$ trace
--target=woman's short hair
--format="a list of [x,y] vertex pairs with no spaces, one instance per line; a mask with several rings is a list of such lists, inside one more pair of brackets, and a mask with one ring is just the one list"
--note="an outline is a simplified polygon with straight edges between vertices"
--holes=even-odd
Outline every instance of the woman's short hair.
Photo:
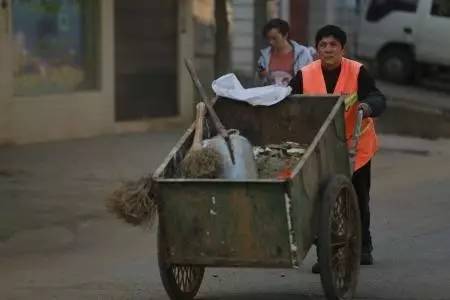
[[290,28],[288,22],[278,18],[274,18],[276,19],[271,19],[268,23],[267,22],[263,28],[263,37],[266,37],[269,31],[273,30],[271,29],[276,29],[284,36],[288,35],[290,30]]

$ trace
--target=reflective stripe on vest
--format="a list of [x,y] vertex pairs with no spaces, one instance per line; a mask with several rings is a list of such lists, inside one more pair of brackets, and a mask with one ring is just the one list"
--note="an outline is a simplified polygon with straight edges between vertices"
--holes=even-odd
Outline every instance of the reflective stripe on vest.
[[[362,65],[355,61],[344,58],[342,58],[341,67],[341,71],[333,93],[339,95],[348,95],[345,101],[345,126],[347,145],[350,146],[351,139],[356,121],[358,105],[357,89],[359,72]],[[357,148],[354,171],[356,171],[370,161],[378,149],[378,139],[375,130],[373,118],[364,118],[363,120],[359,142]],[[312,63],[302,68],[303,89],[303,93],[309,95],[320,95],[327,94],[326,86],[323,74],[320,60],[317,60]]]

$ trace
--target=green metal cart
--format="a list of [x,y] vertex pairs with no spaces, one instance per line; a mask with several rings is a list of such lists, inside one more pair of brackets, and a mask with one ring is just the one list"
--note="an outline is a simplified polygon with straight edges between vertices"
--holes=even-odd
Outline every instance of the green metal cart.
[[349,155],[345,140],[344,97],[332,96],[300,96],[294,95],[273,106],[267,107],[256,107],[240,102],[220,98],[214,106],[225,127],[237,129],[255,145],[277,144],[286,141],[291,141],[310,145],[290,176],[287,180],[265,179],[234,181],[219,179],[183,179],[178,176],[178,165],[191,145],[194,127],[189,128],[156,171],[153,178],[158,188],[159,207],[158,256],[160,272],[163,284],[171,299],[193,299],[199,290],[206,267],[298,268],[312,246],[316,242],[321,274],[321,282],[328,299],[352,299],[358,280],[361,245],[360,218],[356,195],[351,182],[351,171]]

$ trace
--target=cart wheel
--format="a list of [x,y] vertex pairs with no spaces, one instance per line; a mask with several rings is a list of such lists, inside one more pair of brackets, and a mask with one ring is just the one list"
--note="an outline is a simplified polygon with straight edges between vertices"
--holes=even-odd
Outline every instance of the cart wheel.
[[327,299],[331,300],[352,299],[357,285],[359,271],[361,251],[361,229],[360,216],[356,193],[350,180],[346,176],[338,175],[333,177],[327,185],[322,200],[320,226],[319,241],[319,245],[318,249],[321,280]]
[[167,293],[172,300],[192,300],[196,295],[202,282],[205,268],[201,266],[183,265],[176,265],[167,263],[164,257],[166,250],[164,246],[164,242],[162,238],[160,227],[158,229],[158,261],[161,279],[164,287]]

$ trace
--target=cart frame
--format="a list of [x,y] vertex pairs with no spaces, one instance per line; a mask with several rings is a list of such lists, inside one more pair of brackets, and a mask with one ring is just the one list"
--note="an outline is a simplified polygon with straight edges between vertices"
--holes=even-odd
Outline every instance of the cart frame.
[[[351,165],[345,137],[344,104],[345,96],[306,96],[294,95],[273,106],[267,107],[255,107],[239,102],[220,98],[214,106],[226,128],[236,128],[255,145],[276,144],[287,140],[309,145],[304,155],[286,180],[262,179],[243,181],[233,181],[221,179],[193,179],[179,178],[178,165],[188,150],[192,141],[194,128],[193,124],[181,138],[154,174],[153,178],[158,187],[159,207],[158,252],[162,281],[171,299],[192,299],[199,289],[205,267],[250,267],[273,268],[298,268],[314,243],[319,244],[318,251],[322,284],[328,299],[351,299],[355,291],[359,269],[361,235],[360,230],[359,211],[355,192],[351,183]],[[216,134],[207,128],[210,135]]]

